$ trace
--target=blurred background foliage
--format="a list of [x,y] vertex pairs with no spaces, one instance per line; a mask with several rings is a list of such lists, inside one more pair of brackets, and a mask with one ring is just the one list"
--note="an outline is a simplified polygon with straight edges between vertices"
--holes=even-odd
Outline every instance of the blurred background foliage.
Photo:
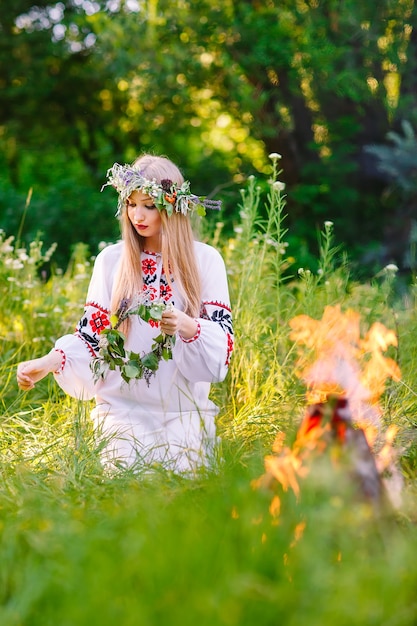
[[[83,241],[94,255],[101,240],[112,241],[118,236],[114,194],[98,192],[113,161],[128,162],[144,150],[166,154],[180,165],[196,193],[215,195],[225,201],[222,218],[227,233],[238,219],[239,189],[250,174],[270,174],[269,152],[282,153],[283,179],[287,186],[291,252],[299,264],[306,267],[316,251],[318,231],[325,219],[334,221],[336,239],[347,246],[360,271],[371,271],[393,262],[406,272],[415,271],[414,253],[417,212],[417,141],[412,129],[417,128],[417,28],[415,0],[379,0],[377,4],[355,0],[224,0],[220,3],[208,0],[63,0],[59,2],[18,0],[3,4],[0,19],[0,228],[29,241],[41,236],[47,246],[57,241],[56,262],[65,265],[76,242]],[[24,208],[29,189],[33,191],[28,211]],[[397,155],[405,148],[407,159]],[[218,215],[209,218],[213,227]],[[394,159],[396,167],[386,167]]]

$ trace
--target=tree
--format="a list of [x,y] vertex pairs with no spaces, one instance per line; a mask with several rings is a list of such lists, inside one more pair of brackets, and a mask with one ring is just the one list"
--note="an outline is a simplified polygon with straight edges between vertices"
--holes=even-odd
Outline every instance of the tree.
[[52,5],[44,1],[35,6],[22,0],[7,7],[1,16],[0,72],[5,103],[0,120],[6,140],[2,158],[15,189],[39,180],[45,185],[64,178],[98,182],[112,160],[131,160],[143,149],[166,153],[182,165],[188,178],[198,181],[197,193],[220,188],[233,216],[237,188],[248,173],[269,174],[268,152],[281,152],[289,196],[290,221],[297,240],[316,241],[316,228],[325,218],[334,220],[337,234],[357,250],[383,235],[388,206],[381,211],[381,197],[386,185],[371,154],[363,149],[368,144],[381,143],[416,98],[416,48],[414,0],[382,0],[376,4],[353,0],[265,0],[225,0],[221,3],[204,0],[194,4],[188,0],[107,1],[67,0]]

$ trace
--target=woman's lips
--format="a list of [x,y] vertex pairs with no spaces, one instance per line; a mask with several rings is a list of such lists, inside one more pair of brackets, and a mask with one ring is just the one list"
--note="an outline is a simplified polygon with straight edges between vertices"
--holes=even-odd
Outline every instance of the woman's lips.
[[136,226],[137,230],[141,230],[142,231],[147,229],[147,227],[148,226],[139,224],[137,225]]

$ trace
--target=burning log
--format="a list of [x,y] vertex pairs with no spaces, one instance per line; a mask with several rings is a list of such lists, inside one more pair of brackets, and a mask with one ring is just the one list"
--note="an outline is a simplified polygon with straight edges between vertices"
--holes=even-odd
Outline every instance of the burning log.
[[305,417],[299,432],[303,431],[307,433],[319,428],[318,437],[322,436],[327,446],[339,446],[344,453],[342,458],[346,464],[346,469],[356,484],[360,493],[368,500],[379,507],[386,501],[385,489],[377,467],[374,455],[368,443],[363,429],[354,427],[352,417],[346,397],[330,396],[327,402],[311,405],[307,408]]

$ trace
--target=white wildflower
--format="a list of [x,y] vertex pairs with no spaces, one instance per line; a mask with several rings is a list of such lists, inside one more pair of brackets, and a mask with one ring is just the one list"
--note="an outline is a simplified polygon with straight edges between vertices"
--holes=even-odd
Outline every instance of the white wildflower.
[[101,334],[99,338],[99,348],[103,349],[107,348],[109,344],[108,339],[106,336],[106,335]]
[[273,188],[278,191],[284,191],[286,186],[284,182],[280,181],[275,181],[273,184]]
[[9,258],[5,260],[5,265],[10,266],[11,269],[16,270],[22,269],[24,266],[24,265],[20,260],[16,259]]
[[273,152],[268,155],[271,160],[278,160],[282,158],[282,155],[278,153],[274,152]]

